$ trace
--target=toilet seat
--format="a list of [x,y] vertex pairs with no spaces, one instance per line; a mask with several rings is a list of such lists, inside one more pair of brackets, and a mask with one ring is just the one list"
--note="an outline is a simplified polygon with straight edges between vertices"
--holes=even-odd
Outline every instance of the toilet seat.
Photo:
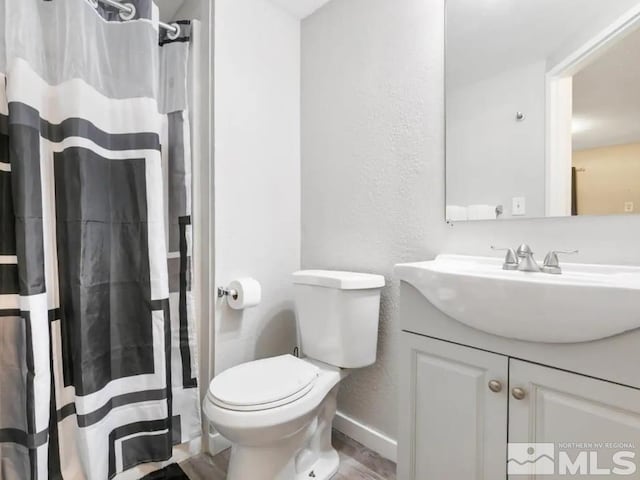
[[303,397],[311,391],[321,371],[317,366],[290,355],[284,355],[276,357],[245,363],[229,369],[214,378],[209,387],[209,397],[214,404],[221,408],[234,411],[255,412],[276,408],[294,402]]

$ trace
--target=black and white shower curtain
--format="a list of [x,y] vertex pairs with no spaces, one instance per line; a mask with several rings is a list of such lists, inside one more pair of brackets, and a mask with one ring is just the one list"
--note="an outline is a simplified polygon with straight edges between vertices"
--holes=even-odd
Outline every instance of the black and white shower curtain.
[[123,20],[114,9],[93,0],[0,0],[0,480],[106,480],[145,462],[170,460],[174,446],[201,436],[195,326],[191,294],[191,158],[186,86],[190,23],[181,21],[181,34],[172,41],[157,25],[157,9],[151,0],[127,0],[136,6],[135,18]]

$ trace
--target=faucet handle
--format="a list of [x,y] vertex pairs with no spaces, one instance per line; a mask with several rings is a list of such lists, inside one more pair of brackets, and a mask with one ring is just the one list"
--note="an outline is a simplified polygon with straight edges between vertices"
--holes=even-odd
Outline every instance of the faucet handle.
[[533,255],[533,251],[529,245],[522,243],[518,248],[516,253],[519,258],[522,258],[529,255]]
[[514,249],[510,248],[499,248],[491,245],[491,249],[495,251],[505,251],[506,253],[505,259],[503,267],[504,270],[517,270],[519,264],[518,257]]
[[562,273],[558,256],[559,254],[567,255],[578,254],[580,250],[575,250],[571,251],[550,251],[545,258],[544,263],[542,270],[544,273],[555,274],[557,275]]

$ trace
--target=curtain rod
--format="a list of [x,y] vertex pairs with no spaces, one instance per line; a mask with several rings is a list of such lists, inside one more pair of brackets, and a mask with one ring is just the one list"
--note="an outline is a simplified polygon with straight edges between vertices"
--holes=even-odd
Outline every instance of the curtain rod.
[[[97,0],[103,3],[112,6],[119,10],[127,16],[131,18],[124,18],[127,20],[131,19],[134,15],[135,17],[136,10],[134,5],[129,3],[127,4],[123,4],[116,0]],[[160,27],[168,31],[171,39],[173,40],[177,38],[180,34],[180,26],[176,23],[170,25],[161,21],[158,23]]]

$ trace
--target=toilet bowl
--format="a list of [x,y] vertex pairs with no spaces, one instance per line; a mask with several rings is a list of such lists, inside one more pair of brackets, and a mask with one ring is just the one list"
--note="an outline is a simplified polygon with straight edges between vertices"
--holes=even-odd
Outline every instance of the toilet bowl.
[[[233,444],[227,480],[251,479],[264,480],[296,480],[304,478],[329,479],[338,470],[339,462],[337,454],[331,445],[331,426],[336,409],[336,400],[339,382],[347,375],[347,371],[307,359],[300,359],[288,355],[242,364],[240,370],[229,369],[211,383],[204,405],[205,415],[220,434]],[[293,379],[280,390],[271,388],[272,401],[266,404],[259,399],[250,400],[246,395],[241,402],[234,403],[247,385],[264,383],[267,378],[274,378],[274,385],[278,385],[284,379]],[[291,378],[292,370],[305,371],[302,376]],[[302,387],[299,391],[292,393],[292,384]],[[237,392],[231,385],[235,382],[242,386]]]
[[296,314],[304,358],[284,355],[241,364],[218,375],[211,383],[203,405],[204,412],[214,429],[231,442],[232,448],[227,480],[300,480],[305,479],[328,480],[338,471],[339,456],[331,444],[332,423],[336,412],[339,383],[351,369],[367,366],[375,362],[380,296],[380,291],[384,284],[384,276],[326,271],[306,271],[294,273]]

